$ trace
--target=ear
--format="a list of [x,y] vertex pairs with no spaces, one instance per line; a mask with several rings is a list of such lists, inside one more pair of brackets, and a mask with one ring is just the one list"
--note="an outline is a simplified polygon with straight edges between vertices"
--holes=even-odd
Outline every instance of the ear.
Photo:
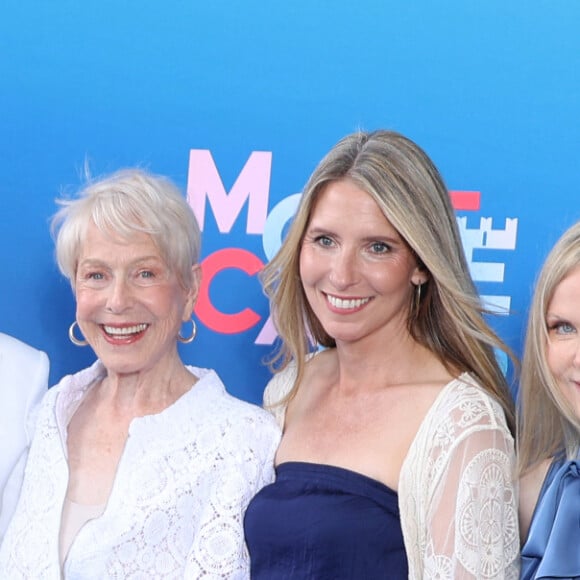
[[414,269],[411,276],[411,281],[413,285],[418,286],[423,284],[428,281],[430,276],[428,272],[424,266],[417,265]]
[[186,300],[183,313],[182,320],[187,321],[191,318],[199,293],[199,289],[200,289],[202,272],[200,264],[194,264],[192,267],[190,288],[186,290]]

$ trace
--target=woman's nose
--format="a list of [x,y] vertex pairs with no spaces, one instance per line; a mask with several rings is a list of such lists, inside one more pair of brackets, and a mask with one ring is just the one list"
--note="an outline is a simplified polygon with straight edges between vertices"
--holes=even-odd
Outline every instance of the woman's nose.
[[356,256],[353,252],[342,248],[331,260],[329,277],[332,284],[338,289],[345,289],[358,281],[358,272]]
[[109,290],[110,290],[107,301],[107,309],[112,312],[117,313],[122,312],[132,304],[132,294],[129,285],[125,279],[121,278],[117,278],[112,283]]

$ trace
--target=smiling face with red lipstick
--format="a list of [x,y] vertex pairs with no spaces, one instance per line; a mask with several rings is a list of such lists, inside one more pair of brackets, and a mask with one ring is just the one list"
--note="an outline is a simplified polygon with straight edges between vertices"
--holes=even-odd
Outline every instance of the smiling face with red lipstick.
[[303,240],[300,256],[300,274],[305,294],[311,309],[327,333],[339,343],[357,341],[371,336],[392,337],[407,333],[409,312],[416,285],[426,282],[427,274],[419,268],[415,256],[393,226],[388,221],[373,198],[348,179],[329,183],[318,195]]
[[[201,281],[199,225],[189,201],[169,178],[138,168],[125,168],[96,180],[87,174],[87,182],[75,195],[57,200],[61,209],[51,219],[59,268],[70,282],[76,301],[76,316],[69,328],[69,339],[78,347],[89,345],[99,358],[89,367],[63,377],[38,413],[48,417],[33,439],[41,451],[28,461],[25,486],[33,495],[23,499],[21,511],[15,514],[14,542],[0,557],[0,577],[13,577],[23,560],[28,563],[22,573],[26,578],[76,576],[75,570],[90,570],[93,577],[106,577],[106,570],[138,570],[150,577],[150,555],[171,577],[249,577],[250,569],[244,541],[243,518],[249,499],[274,477],[273,458],[281,432],[267,412],[231,396],[215,370],[183,363],[177,344],[193,342],[197,327],[192,315]],[[151,524],[159,513],[171,515],[152,531],[159,540],[151,552]],[[227,545],[227,557],[207,558],[220,552],[213,547]],[[40,495],[35,492],[37,481],[46,482]],[[83,539],[87,521],[94,530]],[[20,558],[28,545],[33,552]],[[195,505],[191,505],[191,489],[195,492]]]
[[[172,368],[177,358],[176,340],[181,323],[190,319],[197,292],[197,283],[189,290],[183,287],[176,274],[166,263],[149,234],[135,232],[128,241],[118,235],[106,234],[92,223],[88,227],[86,237],[81,250],[75,281],[75,289],[77,304],[77,320],[84,336],[110,373],[115,373],[123,375],[142,372],[152,368],[161,373]],[[198,267],[194,266],[194,275]]]

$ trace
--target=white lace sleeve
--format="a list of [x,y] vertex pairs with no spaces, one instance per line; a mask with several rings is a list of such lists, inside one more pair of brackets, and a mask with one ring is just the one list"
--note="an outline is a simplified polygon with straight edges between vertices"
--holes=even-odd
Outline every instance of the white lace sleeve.
[[293,363],[281,372],[275,375],[269,382],[264,392],[263,402],[264,408],[272,414],[281,430],[284,426],[286,406],[284,399],[293,387],[296,376],[296,367]]
[[[260,489],[274,480],[273,458],[279,442],[279,430],[269,416],[265,415],[269,420],[250,425],[251,429],[262,433],[258,438],[254,434],[250,440],[247,430],[233,432],[222,443],[223,450],[219,478],[208,477],[202,486],[207,488],[205,493],[201,492],[198,509],[200,513],[197,531],[189,551],[184,578],[202,578],[209,580],[249,580],[249,556],[245,542],[243,530],[243,518],[249,502]],[[242,448],[238,443],[238,438],[255,441],[254,447]],[[181,538],[174,538],[178,543]]]
[[516,491],[514,487],[514,452],[513,441],[507,429],[499,406],[473,389],[468,387],[441,423],[437,426],[429,460],[432,476],[429,482],[430,491],[425,511],[426,537],[424,556],[424,579],[491,579],[518,578],[519,544]]

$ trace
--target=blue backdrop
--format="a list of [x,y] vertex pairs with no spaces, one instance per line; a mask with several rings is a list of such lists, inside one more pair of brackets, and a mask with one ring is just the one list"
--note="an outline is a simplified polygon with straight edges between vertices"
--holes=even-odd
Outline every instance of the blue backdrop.
[[55,268],[48,222],[61,192],[77,188],[86,159],[96,175],[136,164],[171,177],[187,192],[202,222],[206,300],[198,306],[199,334],[195,342],[181,350],[186,362],[216,368],[233,394],[258,402],[269,374],[262,361],[271,352],[268,307],[255,274],[275,246],[298,193],[320,158],[340,137],[357,129],[391,128],[402,132],[423,146],[439,167],[452,191],[476,192],[454,197],[472,270],[482,294],[511,311],[493,322],[503,338],[519,352],[534,278],[547,251],[564,229],[580,218],[580,33],[580,3],[576,0],[525,1],[469,0],[394,2],[387,0],[297,0],[293,2],[164,0],[102,0],[98,2],[5,0],[0,21],[0,243],[3,265],[0,329],[46,351],[51,359],[51,383],[93,361],[93,353],[70,345],[66,332],[75,315],[72,292]]

